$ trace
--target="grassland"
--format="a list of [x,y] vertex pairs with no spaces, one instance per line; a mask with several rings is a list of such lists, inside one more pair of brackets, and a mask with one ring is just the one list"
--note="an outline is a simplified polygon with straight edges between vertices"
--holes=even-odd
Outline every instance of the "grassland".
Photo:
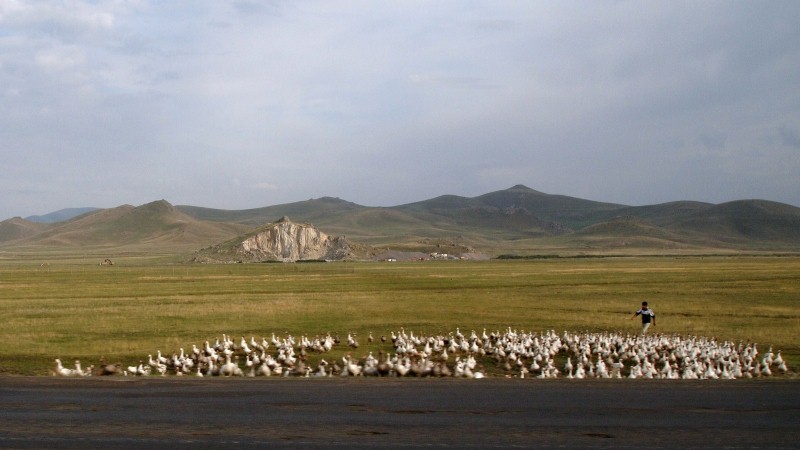
[[637,332],[639,324],[628,319],[644,298],[658,314],[657,332],[710,336],[738,341],[756,340],[765,351],[768,345],[780,350],[794,370],[800,361],[800,257],[738,257],[636,257],[466,262],[282,264],[194,265],[169,264],[141,258],[118,259],[116,266],[98,266],[96,260],[64,259],[47,266],[10,260],[0,262],[0,313],[5,320],[0,330],[0,372],[9,374],[46,375],[54,357],[96,362],[102,354],[109,360],[132,364],[158,349],[168,353],[226,334],[238,337],[296,334],[357,333],[362,344],[359,354],[378,349],[379,344],[366,345],[366,335],[372,331],[376,337],[403,328],[421,333],[513,328],[535,331],[556,330]]

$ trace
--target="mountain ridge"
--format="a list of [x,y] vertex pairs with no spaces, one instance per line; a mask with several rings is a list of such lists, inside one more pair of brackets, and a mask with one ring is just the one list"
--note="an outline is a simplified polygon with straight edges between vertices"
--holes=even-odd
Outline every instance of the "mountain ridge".
[[[188,250],[195,249],[199,241],[212,243],[233,233],[240,233],[250,228],[244,225],[198,221],[179,211],[167,201],[159,200],[135,207],[127,204],[112,208],[95,210],[62,222],[42,226],[37,233],[31,234],[9,241],[20,245],[71,248],[90,246],[101,246],[122,248],[142,245],[157,248],[165,243],[170,247]],[[7,222],[0,222],[0,227]]]
[[97,210],[100,208],[92,207],[80,207],[78,208],[67,208],[42,215],[36,215],[25,217],[25,220],[38,223],[55,223],[67,220],[83,214]]
[[0,249],[29,245],[78,247],[87,245],[158,247],[182,251],[191,251],[230,240],[286,215],[301,223],[313,223],[328,235],[345,236],[355,242],[386,248],[396,245],[405,248],[430,248],[430,242],[448,242],[494,253],[510,251],[524,253],[563,251],[578,252],[611,252],[633,248],[655,251],[666,249],[706,250],[711,249],[754,251],[800,251],[800,208],[767,200],[739,200],[717,204],[683,200],[652,205],[631,206],[540,192],[523,185],[471,197],[443,195],[426,200],[389,207],[368,207],[334,197],[326,197],[244,210],[226,210],[184,205],[175,206],[163,199],[136,207],[128,205],[88,212],[63,222],[40,224],[16,218],[0,222]]

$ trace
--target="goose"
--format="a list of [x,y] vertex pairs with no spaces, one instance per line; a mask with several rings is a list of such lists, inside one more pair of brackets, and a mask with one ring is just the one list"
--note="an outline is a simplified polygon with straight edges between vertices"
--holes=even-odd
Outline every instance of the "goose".
[[236,362],[232,362],[230,356],[226,356],[226,362],[220,368],[220,375],[225,377],[236,376],[243,376],[243,371],[239,368],[238,363],[239,356],[234,357]]
[[126,377],[128,374],[135,375],[133,376],[138,375],[138,367],[136,366],[128,366],[126,371],[124,373]]
[[735,378],[742,378],[743,374],[741,365],[737,363],[733,365],[733,369],[731,375]]
[[722,371],[720,375],[718,376],[722,379],[732,379],[734,378],[730,372],[728,371],[728,367],[727,365],[723,365]]
[[571,360],[571,357],[568,357],[566,362],[564,366],[564,372],[568,374],[567,375],[568,379],[573,377],[572,373],[573,367]]
[[425,345],[422,351],[422,353],[426,358],[431,356],[430,355],[432,354],[433,350],[431,347],[430,342],[428,342],[426,341]]
[[248,356],[245,365],[247,371],[245,372],[245,376],[250,377],[255,377],[255,364],[253,360]]
[[204,351],[207,356],[209,357],[213,357],[216,355],[217,351],[213,348],[210,345],[209,341],[205,341],[204,347]]
[[575,370],[573,377],[577,379],[583,379],[586,377],[586,373],[583,364],[579,363],[578,363]]
[[359,346],[359,344],[355,338],[349,333],[348,334],[348,346],[352,348],[357,349]]
[[328,364],[328,363],[324,358],[319,361],[317,368],[317,370],[314,374],[315,377],[324,377],[328,376],[327,368]]
[[265,362],[258,367],[258,368],[256,372],[256,376],[263,376],[268,377],[272,376],[272,370],[269,365]]
[[309,369],[302,360],[299,360],[295,366],[290,367],[288,371],[285,372],[286,375],[299,376],[309,376]]
[[378,376],[379,374],[376,361],[371,363],[365,363],[362,369],[362,375],[367,376]]
[[158,363],[162,364],[166,364],[168,363],[168,359],[167,358],[162,356],[162,354],[160,350],[157,350],[157,359]]
[[185,365],[178,369],[176,367],[176,375],[187,375],[192,373],[192,367],[190,367],[186,365]]
[[295,365],[297,361],[297,357],[294,354],[293,350],[289,347],[289,351],[284,355],[283,362],[286,366],[291,366]]
[[406,356],[402,361],[403,362],[398,361],[394,366],[394,370],[398,375],[402,377],[407,375],[410,371],[411,366],[409,360]]
[[[625,372],[629,378],[694,379],[734,378],[772,375],[773,368],[784,373],[787,369],[780,352],[773,354],[771,349],[757,359],[758,351],[755,344],[741,344],[694,336],[685,337],[662,335],[641,336],[612,333],[557,333],[553,330],[537,333],[515,330],[509,327],[505,331],[483,332],[480,337],[474,329],[466,337],[460,330],[440,335],[426,335],[401,328],[400,332],[391,331],[394,357],[380,351],[377,359],[370,353],[361,363],[353,353],[342,359],[343,368],[334,364],[312,374],[319,377],[323,373],[351,376],[355,374],[366,375],[463,376],[477,373],[477,359],[494,358],[493,366],[506,371],[507,376],[557,378],[561,373],[554,363],[556,359],[564,360],[563,373],[568,378],[588,377],[622,378],[625,365],[630,364],[631,370]],[[195,366],[202,365],[206,374],[241,374],[237,358],[246,358],[245,372],[250,376],[264,365],[274,374],[308,376],[313,373],[307,363],[309,351],[323,352],[332,350],[337,341],[329,332],[323,337],[311,338],[307,335],[287,336],[281,340],[272,333],[272,344],[262,336],[260,345],[252,335],[249,342],[242,336],[237,346],[227,333],[216,339],[214,347],[207,340],[201,348],[193,344],[188,358],[181,348],[180,355],[173,353],[171,358],[165,358],[159,349],[156,358],[149,354],[145,368],[164,374],[164,364],[176,374],[189,374]],[[349,347],[355,348],[356,338],[352,332],[347,334]],[[137,375],[138,367],[131,366],[124,373]],[[266,353],[266,346],[278,349],[273,355]],[[452,357],[457,361],[454,367],[446,364]],[[368,334],[374,339],[374,332]]]
[[604,361],[600,358],[599,358],[596,364],[597,369],[596,370],[596,377],[602,378],[604,379],[611,378],[611,375],[608,373],[607,368]]
[[718,379],[719,377],[711,364],[708,364],[706,369],[703,374],[704,377],[708,379]]
[[475,375],[473,371],[469,368],[467,364],[464,364],[464,365],[461,371],[461,376],[465,378],[471,379],[475,377]]
[[352,363],[352,359],[350,354],[348,354],[346,360],[344,360],[345,364],[346,372],[353,376],[358,376],[362,374],[363,368],[356,363]]
[[56,365],[55,372],[56,375],[68,377],[77,375],[72,369],[64,368],[60,359],[56,358],[55,361]]
[[453,376],[453,373],[446,363],[442,362],[440,363],[439,364],[439,372],[440,376],[445,377],[449,377]]
[[381,350],[379,353],[377,362],[375,366],[376,371],[378,376],[388,376],[392,370],[392,366],[388,356]]
[[195,363],[195,362],[192,358],[186,357],[188,358],[185,358],[180,361],[180,365],[184,368],[186,368],[190,369],[194,367]]
[[220,365],[219,367],[214,359],[209,359],[207,367],[205,374],[207,376],[219,376],[220,374]]
[[548,373],[548,377],[552,378],[556,378],[559,376],[560,372],[554,365],[554,361],[552,359],[548,360],[548,361],[546,369]]
[[252,351],[244,337],[243,335],[240,342],[240,346],[245,355],[249,355]]
[[697,379],[697,375],[695,371],[691,366],[687,366],[682,373],[681,378],[686,380]]
[[773,364],[776,365],[777,369],[778,370],[784,373],[788,370],[785,362],[781,355],[781,351],[779,350],[776,356],[773,361]]
[[254,337],[254,336],[251,335],[249,343],[251,348],[255,353],[256,351],[260,352],[264,351],[264,350],[263,346],[256,341]]
[[617,362],[612,363],[612,370],[611,377],[614,378],[622,378],[621,372],[624,367],[624,363],[621,361]]
[[772,361],[772,363],[778,370],[782,372],[786,372],[787,368],[784,359],[783,359],[781,354],[781,350],[779,350],[775,356]]
[[141,360],[138,366],[137,366],[135,370],[135,374],[139,376],[149,376],[151,372],[151,367],[149,366],[145,366]]
[[331,351],[335,343],[333,338],[329,335],[323,340],[322,347],[324,352],[328,352]]
[[767,351],[762,359],[763,363],[764,364],[771,365],[773,361],[774,355],[772,347],[769,347],[768,351]]
[[167,365],[159,363],[155,368],[158,373],[162,376],[165,376],[168,369]]

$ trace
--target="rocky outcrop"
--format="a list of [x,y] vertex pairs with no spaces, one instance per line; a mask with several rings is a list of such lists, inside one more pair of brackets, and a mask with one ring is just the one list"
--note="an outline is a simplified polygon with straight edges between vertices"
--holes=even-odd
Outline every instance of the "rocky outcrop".
[[290,221],[285,215],[282,219],[254,235],[242,241],[237,251],[240,255],[248,257],[247,259],[292,261],[314,259],[324,259],[332,246],[332,242],[329,236],[312,226],[305,224],[296,224]]
[[364,256],[365,249],[348,241],[345,237],[331,237],[309,224],[299,224],[293,222],[285,216],[278,221],[261,228],[254,232],[227,243],[218,245],[201,251],[195,261],[227,261],[232,260],[246,262],[278,261],[289,262],[304,260],[337,260],[360,259]]

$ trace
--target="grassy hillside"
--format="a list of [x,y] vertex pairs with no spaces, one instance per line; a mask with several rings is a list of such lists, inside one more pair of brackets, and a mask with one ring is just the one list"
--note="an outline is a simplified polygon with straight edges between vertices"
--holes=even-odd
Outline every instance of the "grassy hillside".
[[284,216],[287,216],[299,222],[314,223],[334,219],[367,208],[363,206],[336,198],[327,197],[305,201],[253,209],[239,210],[223,210],[181,205],[176,206],[176,209],[198,220],[239,223],[256,227],[273,222]]
[[402,247],[427,239],[453,239],[491,254],[514,252],[522,254],[540,253],[621,252],[638,252],[791,251],[800,251],[800,209],[792,206],[758,200],[747,200],[720,205],[699,202],[683,201],[636,207],[586,200],[566,196],[546,194],[518,184],[511,188],[471,198],[449,195],[397,206],[380,208],[365,207],[340,200],[326,198],[239,212],[201,212],[181,206],[183,211],[197,218],[255,223],[285,215],[312,223],[330,234],[343,235],[373,245]]
[[137,207],[128,205],[92,212],[70,220],[44,227],[17,219],[0,223],[0,250],[97,248],[140,252],[185,253],[224,242],[286,215],[296,222],[310,223],[330,236],[346,236],[350,241],[386,248],[424,250],[426,240],[450,241],[492,255],[514,253],[522,255],[539,254],[647,254],[669,252],[685,253],[772,252],[800,252],[800,207],[761,200],[744,200],[717,205],[699,202],[683,201],[634,207],[548,194],[518,185],[511,188],[470,198],[452,195],[444,195],[423,201],[391,207],[369,207],[330,197],[246,210],[224,210],[187,206],[174,207],[164,200]]
[[199,221],[178,211],[166,201],[161,200],[136,207],[125,205],[116,208],[99,210],[82,215],[68,221],[49,226],[40,232],[15,241],[13,246],[4,246],[7,250],[22,249],[32,253],[57,253],[71,249],[82,252],[99,252],[103,254],[132,252],[149,253],[177,253],[195,250],[199,246],[212,244],[239,234],[249,229],[246,225]]
[[84,207],[80,208],[68,208],[43,215],[37,215],[26,217],[25,219],[32,222],[43,223],[54,223],[66,221],[78,216],[97,210],[99,208],[89,207]]
[[712,206],[701,212],[697,211],[686,217],[677,219],[671,227],[713,234],[723,241],[737,243],[744,243],[756,241],[791,241],[800,242],[800,209],[788,205],[760,200],[743,200]]
[[0,244],[33,236],[42,232],[47,229],[48,226],[17,217],[0,222]]
[[503,209],[514,208],[520,208],[530,212],[542,221],[548,221],[557,223],[569,229],[576,230],[595,222],[597,215],[604,212],[618,209],[624,205],[613,204],[581,199],[567,196],[546,194],[539,192],[521,185],[517,185],[509,189],[486,194],[475,198],[483,203]]

